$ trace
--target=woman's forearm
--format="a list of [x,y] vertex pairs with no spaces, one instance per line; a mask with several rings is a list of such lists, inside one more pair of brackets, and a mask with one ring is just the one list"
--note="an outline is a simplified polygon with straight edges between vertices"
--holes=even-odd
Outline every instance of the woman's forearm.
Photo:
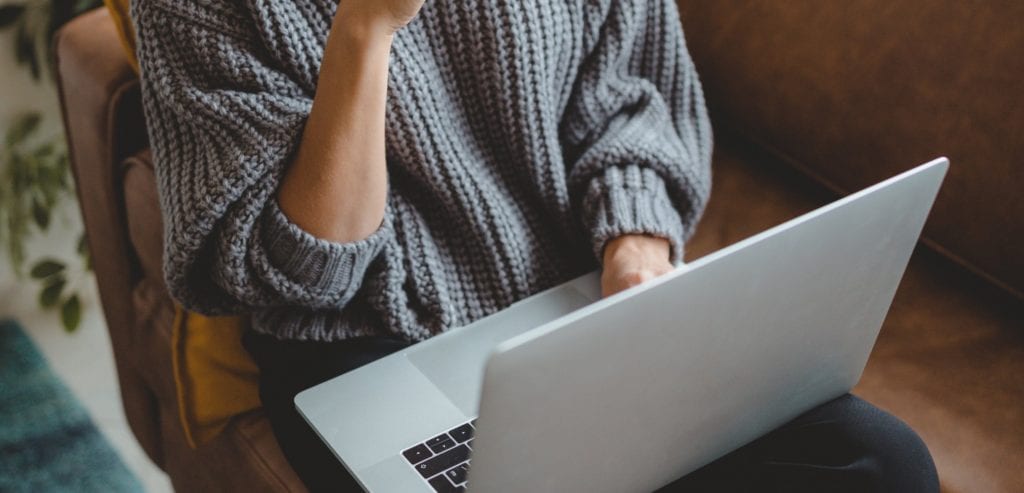
[[313,235],[332,242],[351,242],[367,237],[378,228],[383,218],[387,197],[387,176],[385,152],[385,112],[389,59],[393,30],[376,22],[340,12],[335,19],[326,45],[314,102],[295,158],[286,173],[278,192],[278,202],[285,215],[298,226]]

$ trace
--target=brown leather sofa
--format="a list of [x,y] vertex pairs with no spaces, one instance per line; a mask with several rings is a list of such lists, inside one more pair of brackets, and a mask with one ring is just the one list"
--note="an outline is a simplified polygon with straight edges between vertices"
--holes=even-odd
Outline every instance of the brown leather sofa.
[[[690,47],[701,72],[717,128],[713,200],[687,256],[698,257],[937,155],[949,155],[953,164],[926,231],[923,244],[912,260],[857,393],[907,420],[932,448],[945,492],[1024,491],[1024,205],[1024,165],[1024,96],[1018,81],[1024,70],[1024,4],[1010,0],[983,2],[790,1],[716,2],[680,1]],[[303,487],[285,461],[260,410],[238,417],[220,437],[194,451],[187,446],[178,419],[169,343],[173,309],[161,276],[162,228],[137,81],[125,57],[107,13],[99,9],[76,19],[60,31],[56,44],[60,90],[73,166],[129,423],[143,448],[180,491],[302,491]]]

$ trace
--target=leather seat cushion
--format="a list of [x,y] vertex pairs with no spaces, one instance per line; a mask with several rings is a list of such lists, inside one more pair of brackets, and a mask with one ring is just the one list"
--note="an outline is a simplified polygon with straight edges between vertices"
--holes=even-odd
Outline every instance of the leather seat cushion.
[[[936,461],[944,492],[1014,491],[1024,484],[1024,470],[1018,462],[1024,447],[1024,332],[1024,306],[1009,294],[990,285],[928,249],[919,247],[909,266],[856,393],[908,422],[927,442]],[[714,184],[711,201],[697,234],[688,246],[688,258],[696,258],[823,205],[835,198],[807,178],[772,158],[749,150],[726,137],[720,135],[715,157]]]

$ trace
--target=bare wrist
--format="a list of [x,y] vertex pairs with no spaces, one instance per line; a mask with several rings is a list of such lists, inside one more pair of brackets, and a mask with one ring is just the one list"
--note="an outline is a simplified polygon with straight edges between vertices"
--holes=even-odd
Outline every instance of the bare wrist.
[[334,18],[332,28],[332,34],[340,34],[349,39],[365,42],[378,42],[385,41],[390,42],[396,30],[395,26],[390,25],[385,18],[350,8],[346,10],[344,2],[338,9]]

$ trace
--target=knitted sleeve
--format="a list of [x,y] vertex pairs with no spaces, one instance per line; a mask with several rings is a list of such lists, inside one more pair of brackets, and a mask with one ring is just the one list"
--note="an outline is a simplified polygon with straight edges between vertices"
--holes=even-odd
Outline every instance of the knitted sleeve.
[[603,21],[578,75],[574,91],[562,121],[562,138],[571,167],[569,177],[570,192],[587,232],[591,233],[593,251],[600,262],[606,242],[626,233],[645,233],[670,239],[673,262],[682,261],[683,245],[693,232],[710,193],[711,128],[697,74],[687,51],[676,5],[673,0],[622,0],[600,3],[604,5]]
[[164,2],[160,0],[133,0],[131,13],[137,30],[142,98],[155,165],[164,224],[164,272],[170,293],[188,309],[207,314],[231,313],[276,306],[301,306],[313,308],[340,308],[347,303],[359,288],[367,268],[391,233],[389,209],[380,228],[366,239],[351,243],[332,243],[310,235],[288,220],[278,207],[275,194],[287,164],[297,148],[316,90],[287,76],[272,59],[239,2]]

